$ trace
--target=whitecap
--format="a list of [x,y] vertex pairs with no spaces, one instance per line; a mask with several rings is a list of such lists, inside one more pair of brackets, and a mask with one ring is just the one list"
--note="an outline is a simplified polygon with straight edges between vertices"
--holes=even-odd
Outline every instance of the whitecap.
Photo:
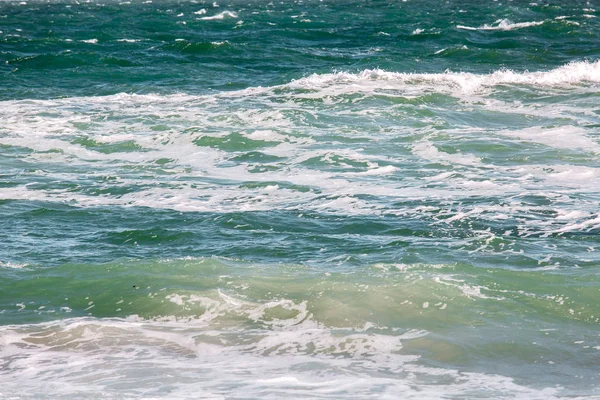
[[0,261],[0,268],[4,268],[21,269],[25,268],[29,266],[29,264],[25,263],[16,263]]
[[381,167],[377,167],[370,169],[366,171],[355,173],[355,175],[369,176],[380,175],[387,175],[392,174],[400,169],[391,165],[387,166]]
[[[364,90],[373,90],[385,84],[390,88],[400,88],[410,85],[425,88],[431,88],[437,91],[450,90],[457,90],[461,92],[470,93],[486,88],[502,85],[527,85],[547,87],[559,87],[567,85],[576,85],[588,82],[600,83],[600,61],[591,62],[583,61],[581,62],[572,62],[560,67],[548,71],[528,72],[517,72],[507,69],[498,70],[489,74],[478,74],[447,71],[443,73],[435,73],[427,74],[392,72],[376,69],[371,70],[367,69],[357,73],[341,72],[326,74],[313,74],[307,77],[290,82],[287,86],[292,88],[321,89],[325,86],[354,84],[354,86],[347,86],[345,90],[359,91]],[[379,82],[378,86],[372,85]]]
[[486,24],[478,27],[472,27],[461,25],[456,26],[457,29],[477,31],[477,30],[490,31],[507,31],[537,26],[544,24],[547,21],[536,21],[528,22],[514,23],[507,19],[501,19],[494,22],[495,23],[490,25]]
[[203,17],[199,19],[204,20],[222,20],[226,18],[238,18],[238,17],[237,13],[229,11],[224,11],[220,13],[212,16]]

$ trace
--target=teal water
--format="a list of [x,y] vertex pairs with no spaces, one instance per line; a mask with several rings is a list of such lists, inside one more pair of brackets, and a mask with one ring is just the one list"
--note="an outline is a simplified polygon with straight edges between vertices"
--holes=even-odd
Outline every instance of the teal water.
[[25,1],[0,1],[0,398],[134,398],[279,399],[283,398],[414,399],[600,398],[600,12],[594,2],[448,1],[189,1]]

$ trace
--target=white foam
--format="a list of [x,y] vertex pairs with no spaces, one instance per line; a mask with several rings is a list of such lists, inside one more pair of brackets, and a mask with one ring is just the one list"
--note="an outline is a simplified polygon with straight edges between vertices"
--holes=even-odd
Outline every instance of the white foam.
[[562,149],[581,149],[600,154],[600,144],[594,140],[587,136],[585,129],[573,126],[562,126],[555,128],[546,128],[538,127],[528,128],[516,131],[500,131],[499,134],[517,138],[523,140],[539,143],[552,147]]
[[[596,118],[595,106],[537,103],[526,105],[491,98],[495,85],[528,84],[548,90],[550,86],[578,85],[599,79],[600,64],[580,62],[544,72],[522,73],[503,71],[480,75],[448,72],[441,74],[403,74],[378,70],[314,75],[275,87],[252,87],[244,90],[203,95],[119,95],[43,100],[0,101],[0,144],[26,150],[20,160],[32,167],[25,184],[1,189],[0,198],[63,202],[80,206],[136,206],[212,212],[279,210],[315,210],[321,212],[377,215],[384,213],[436,222],[439,217],[458,222],[479,219],[506,221],[518,214],[532,214],[533,206],[522,206],[518,197],[522,192],[547,197],[553,202],[551,209],[563,208],[589,215],[593,207],[577,198],[580,193],[594,194],[600,186],[600,169],[591,165],[600,148],[594,129],[584,127]],[[528,160],[499,163],[468,147],[471,140],[511,146],[517,142],[523,156],[540,149],[531,142],[555,148],[577,150],[578,163],[563,161],[537,164]],[[522,129],[506,129],[503,124],[445,128],[439,134],[436,125],[448,115],[492,112],[521,121],[535,115],[533,126]],[[482,195],[502,196],[507,203],[505,208],[487,204],[456,210],[446,205],[432,211],[389,207],[389,200],[445,199],[451,201]],[[399,126],[399,119],[411,118],[405,107],[387,103],[370,105],[370,94],[409,99],[441,92],[460,99],[427,107],[435,117],[418,116]],[[582,220],[535,215],[540,216],[519,224],[518,231],[524,234],[546,234]],[[139,187],[124,194],[93,195],[60,187],[43,189],[33,182],[73,182],[91,189]],[[265,143],[247,143],[240,151],[226,147],[238,136]],[[554,117],[571,119],[568,125],[556,126]],[[367,99],[366,105],[355,106],[345,95],[350,93],[352,101]],[[124,142],[130,145],[127,151],[110,151]],[[258,157],[237,157],[250,152],[260,153]],[[398,154],[387,150],[388,144],[399,150]],[[360,141],[350,146],[345,140]],[[584,91],[595,85],[575,89]]]
[[98,43],[98,39],[92,38],[94,39],[82,40],[80,42],[92,44],[96,44]]
[[238,14],[234,12],[230,11],[224,11],[220,13],[212,16],[208,16],[200,18],[202,20],[222,20],[226,18],[238,18]]
[[[579,231],[588,232],[598,230],[600,230],[600,213],[595,218],[587,219],[584,221],[577,223],[568,224],[562,228],[556,230],[553,232],[560,233]],[[575,214],[577,219],[580,214]],[[564,218],[564,214],[562,217]]]
[[0,261],[0,268],[4,268],[21,269],[25,268],[29,266],[29,264],[25,263],[18,263],[6,262]]
[[[573,62],[549,71],[531,72],[516,72],[509,70],[501,70],[485,75],[449,71],[442,74],[399,73],[380,70],[367,70],[357,73],[338,72],[331,74],[315,74],[292,82],[287,85],[293,88],[317,89],[332,85],[349,84],[354,85],[345,87],[354,91],[371,91],[375,89],[399,89],[411,85],[437,91],[452,89],[468,93],[472,93],[482,89],[502,85],[527,85],[547,87],[557,87],[592,82],[596,83],[600,82],[600,61],[594,62]],[[379,83],[374,87],[372,83]]]
[[283,135],[273,130],[257,130],[247,134],[245,132],[244,135],[250,139],[254,140],[258,140],[270,142],[284,142],[288,140],[293,140],[295,139],[288,136]]
[[507,19],[500,19],[491,24],[492,25],[485,24],[479,27],[468,27],[470,26],[456,25],[457,29],[467,30],[471,30],[475,31],[477,30],[490,31],[507,31],[537,26],[544,24],[547,21],[538,21],[526,22],[514,23]]
[[489,290],[489,288],[483,286],[470,284],[466,283],[464,280],[458,279],[454,279],[450,277],[446,276],[438,276],[433,278],[434,281],[441,284],[456,288],[466,297],[472,300],[479,298],[480,299],[492,299],[500,301],[505,299],[501,296],[489,296],[482,293],[482,290]]
[[4,361],[2,395],[10,397],[39,393],[57,397],[90,396],[161,398],[165,397],[182,399],[235,397],[271,399],[292,398],[333,398],[394,399],[399,392],[408,398],[439,398],[445,396],[468,398],[481,396],[482,390],[491,397],[505,396],[509,392],[512,396],[534,399],[553,399],[558,389],[533,389],[516,384],[509,378],[498,375],[478,373],[463,373],[450,369],[424,367],[416,363],[418,357],[398,354],[403,342],[422,337],[423,333],[410,331],[403,335],[385,335],[374,333],[359,333],[301,325],[280,330],[238,330],[225,327],[204,329],[182,322],[154,322],[131,318],[127,320],[76,318],[50,323],[0,327],[0,356]]
[[392,174],[400,170],[396,167],[391,165],[388,165],[388,166],[372,168],[366,171],[356,173],[356,175],[370,176],[379,175],[387,175]]
[[417,155],[425,159],[446,164],[452,164],[467,165],[471,166],[478,165],[481,163],[478,157],[466,154],[462,154],[458,153],[452,154],[440,151],[429,141],[422,141],[414,144],[412,150],[413,154]]

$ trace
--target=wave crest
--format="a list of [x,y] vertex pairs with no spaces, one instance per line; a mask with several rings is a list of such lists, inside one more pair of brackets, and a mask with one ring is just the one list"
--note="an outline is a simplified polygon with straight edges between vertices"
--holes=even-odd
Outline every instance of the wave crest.
[[502,85],[527,85],[543,87],[557,87],[600,82],[600,61],[591,62],[583,61],[579,62],[572,62],[563,66],[547,71],[529,72],[530,71],[519,72],[508,69],[498,70],[489,74],[479,74],[447,71],[443,73],[412,73],[390,72],[379,69],[368,69],[357,73],[339,72],[324,74],[314,74],[292,82],[288,85],[293,88],[316,89],[326,86],[342,84],[353,84],[355,88],[377,81],[384,81],[393,89],[398,85],[418,85],[433,86],[433,88],[446,87],[457,88],[465,92],[474,92],[484,88]]
[[491,24],[492,25],[485,24],[479,27],[472,27],[460,25],[455,26],[457,29],[477,31],[507,31],[525,28],[542,25],[547,21],[536,21],[526,22],[514,23],[507,19],[500,19]]

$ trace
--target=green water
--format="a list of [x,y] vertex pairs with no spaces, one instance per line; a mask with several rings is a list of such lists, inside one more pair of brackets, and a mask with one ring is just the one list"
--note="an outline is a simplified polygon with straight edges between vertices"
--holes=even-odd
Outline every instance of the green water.
[[600,107],[599,14],[593,2],[358,1],[233,2],[171,1],[34,1],[0,1],[0,378],[0,398],[195,398],[218,399],[290,398],[423,399],[595,398],[600,396]]

